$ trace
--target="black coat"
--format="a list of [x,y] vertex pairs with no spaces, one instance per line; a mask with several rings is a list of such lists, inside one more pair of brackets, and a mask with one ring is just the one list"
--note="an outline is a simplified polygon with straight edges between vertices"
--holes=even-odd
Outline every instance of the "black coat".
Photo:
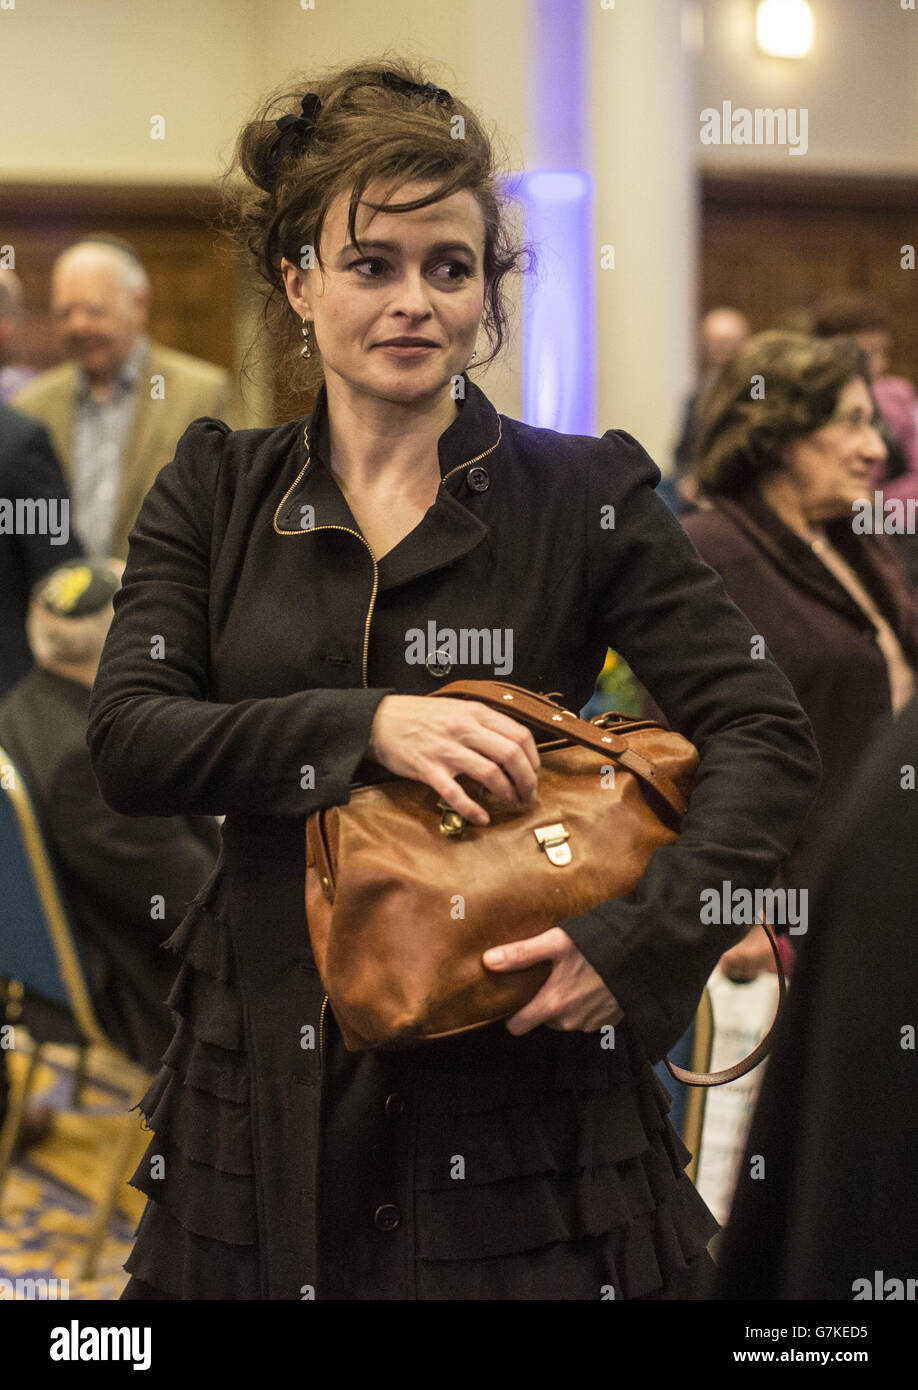
[[[791,885],[813,891],[835,815],[850,789],[853,771],[891,710],[888,670],[872,621],[811,548],[752,490],[740,501],[717,498],[712,507],[682,518],[682,525],[704,560],[722,576],[727,592],[764,639],[773,658],[790,681],[811,722],[822,762],[821,787],[784,869]],[[828,522],[826,529],[832,543],[852,567],[898,637],[907,660],[918,671],[918,603],[885,537],[854,534],[849,516]]]
[[[175,959],[161,946],[187,912],[187,905],[215,867],[220,841],[218,821],[210,817],[138,818],[117,814],[103,800],[92,771],[85,735],[90,689],[72,679],[36,666],[0,704],[0,744],[11,758],[25,782],[61,878],[63,892],[86,949],[89,989],[96,1014],[109,1039],[143,1067],[154,1070],[173,1030],[165,1002],[176,973]],[[151,898],[162,896],[162,916],[152,916]]]
[[[49,570],[83,553],[83,544],[72,530],[60,538],[38,532],[0,530],[0,697],[9,690],[32,668],[33,660],[27,641],[25,624],[31,587]],[[21,499],[56,503],[68,498],[68,492],[58,460],[46,429],[38,421],[0,402],[0,501],[14,504]]]
[[[712,966],[745,928],[700,926],[699,890],[724,879],[749,888],[770,883],[814,794],[819,764],[809,726],[786,680],[769,661],[750,661],[750,628],[653,490],[660,472],[631,436],[569,437],[502,417],[466,377],[467,397],[438,444],[443,487],[421,523],[377,564],[328,468],[325,389],[309,421],[310,462],[300,420],[272,429],[231,432],[214,419],[192,424],[143,503],[90,706],[88,739],[100,787],[114,808],[131,814],[224,813],[222,867],[175,938],[186,959],[174,1002],[184,1021],[159,1083],[144,1104],[176,1187],[136,1175],[151,1201],[130,1269],[169,1296],[235,1297],[254,1279],[263,1298],[295,1298],[316,1280],[318,1116],[347,1133],[349,1096],[380,1094],[398,1077],[394,1108],[406,1116],[398,1141],[356,1130],[379,1148],[351,1221],[400,1252],[373,1275],[382,1288],[424,1297],[441,1288],[429,1271],[455,1253],[480,1258],[527,1248],[520,1227],[545,1226],[535,1245],[561,1239],[551,1231],[610,1229],[582,1213],[559,1226],[558,1206],[513,1205],[511,1189],[444,1182],[437,1134],[452,1143],[448,1115],[488,1112],[487,1142],[504,1146],[482,1162],[481,1178],[540,1171],[532,1157],[520,1170],[503,1111],[559,1076],[573,1094],[599,1086],[619,1107],[689,1024]],[[627,1017],[616,1053],[600,1053],[596,1036],[541,1029],[516,1040],[501,1025],[453,1042],[351,1062],[332,1047],[335,1085],[301,1030],[318,1027],[323,991],[310,951],[304,905],[304,816],[320,806],[344,802],[364,760],[376,707],[388,693],[429,693],[445,678],[405,659],[409,631],[433,619],[439,628],[512,629],[514,684],[562,694],[565,707],[584,706],[609,644],[624,656],[670,718],[702,751],[700,775],[680,841],[656,853],[633,902],[613,901],[563,925],[620,1001]],[[190,1119],[184,1082],[193,1077],[212,1094],[210,1123]],[[359,1156],[325,1153],[325,1187],[363,1169]],[[230,1137],[246,1098],[253,1114],[250,1138],[215,1143],[215,1127]],[[603,1140],[612,1159],[634,1153],[622,1129]],[[455,664],[448,678],[487,678],[493,669]],[[187,1196],[198,1168],[210,1164],[210,1184]],[[346,1207],[326,1239],[346,1240]],[[233,1259],[214,1256],[214,1240],[233,1245]],[[415,1258],[429,1262],[414,1282]]]
[[918,698],[913,698],[895,722],[889,719],[843,806],[812,907],[812,928],[802,944],[787,1009],[763,1083],[720,1257],[720,1296],[729,1299],[903,1299],[918,1270],[918,1092],[914,1035],[918,989],[914,910],[918,886],[918,793],[913,782],[918,750]]

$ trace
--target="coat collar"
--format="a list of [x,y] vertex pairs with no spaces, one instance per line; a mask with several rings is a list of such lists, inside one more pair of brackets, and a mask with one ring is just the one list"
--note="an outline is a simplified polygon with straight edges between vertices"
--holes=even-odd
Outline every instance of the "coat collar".
[[[381,591],[452,563],[466,555],[489,534],[489,528],[477,513],[466,505],[489,493],[492,477],[499,473],[502,419],[480,388],[463,373],[465,396],[457,402],[459,414],[437,440],[441,487],[436,501],[411,533],[377,562],[379,587]],[[327,391],[323,382],[309,417],[304,421],[295,452],[299,470],[276,510],[273,530],[282,536],[305,536],[326,527],[352,533],[366,547],[360,529],[329,466],[329,431]],[[487,475],[485,492],[473,490],[468,475],[477,467],[479,483],[482,471]]]
[[[728,518],[771,558],[775,564],[797,584],[842,613],[859,628],[874,630],[869,617],[803,538],[786,525],[753,487],[740,498],[712,497],[710,501],[713,509]],[[911,662],[918,657],[915,623],[915,607],[894,563],[889,559],[876,538],[854,534],[849,517],[842,517],[824,524],[830,542],[853,569],[891,626]]]

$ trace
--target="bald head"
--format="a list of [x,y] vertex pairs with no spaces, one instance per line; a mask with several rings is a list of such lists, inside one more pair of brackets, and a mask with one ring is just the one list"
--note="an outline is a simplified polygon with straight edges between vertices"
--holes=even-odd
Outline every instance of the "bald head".
[[750,333],[750,324],[744,314],[731,307],[718,307],[708,312],[702,320],[700,333],[702,366],[706,370],[721,368],[734,356]]
[[93,382],[107,382],[114,378],[149,319],[149,282],[143,267],[129,254],[114,246],[82,241],[70,247],[57,258],[52,271],[52,309],[66,354],[80,364]]

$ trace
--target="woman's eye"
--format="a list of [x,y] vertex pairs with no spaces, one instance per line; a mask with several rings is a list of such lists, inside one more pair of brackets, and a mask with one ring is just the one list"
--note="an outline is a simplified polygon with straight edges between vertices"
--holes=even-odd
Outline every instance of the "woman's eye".
[[[364,266],[378,265],[383,266],[386,264],[379,258],[365,258],[351,264],[350,269],[357,270]],[[375,276],[367,275],[362,278],[376,278]]]
[[[379,278],[376,274],[364,272],[361,268],[374,266],[387,268],[387,263],[380,258],[364,258],[351,264],[350,269],[359,271],[362,278],[372,279]],[[439,270],[448,267],[459,274],[440,278],[445,278],[450,281],[455,282],[467,277],[472,273],[464,263],[457,261],[450,261],[433,268]]]
[[460,278],[467,278],[471,273],[470,269],[463,263],[458,261],[444,263],[444,264],[456,270],[460,273]]

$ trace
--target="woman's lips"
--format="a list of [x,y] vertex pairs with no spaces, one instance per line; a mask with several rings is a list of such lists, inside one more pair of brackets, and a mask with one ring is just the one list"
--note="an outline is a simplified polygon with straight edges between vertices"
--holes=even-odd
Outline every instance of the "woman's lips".
[[429,344],[408,346],[384,343],[377,346],[382,349],[396,354],[402,356],[410,357],[436,350],[435,345]]

